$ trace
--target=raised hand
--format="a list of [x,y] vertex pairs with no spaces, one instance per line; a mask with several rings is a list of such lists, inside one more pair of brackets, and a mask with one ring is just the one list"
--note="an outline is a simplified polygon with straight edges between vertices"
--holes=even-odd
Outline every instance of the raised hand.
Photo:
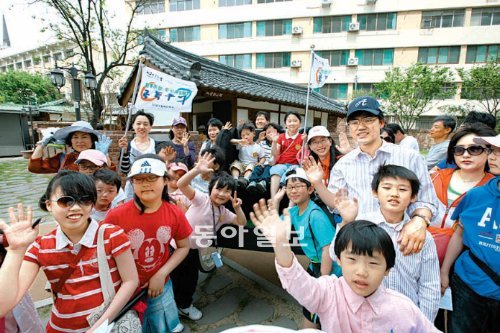
[[185,147],[188,146],[188,142],[190,138],[190,133],[186,132],[184,133],[183,133],[181,141],[180,140],[181,144]]
[[258,139],[258,141],[262,141],[266,139],[266,133],[265,131],[261,131],[259,134]]
[[351,222],[355,220],[358,213],[359,204],[357,198],[349,198],[347,189],[343,188],[338,191],[334,194],[334,203],[335,207],[339,212],[342,218],[343,223],[347,223]]
[[231,122],[226,122],[226,124],[224,125],[222,129],[225,130],[229,130],[233,127],[232,126]]
[[109,146],[111,145],[112,141],[112,139],[103,134],[101,134],[98,136],[98,140],[99,141],[95,142],[95,148],[100,151],[106,155],[108,154]]
[[175,150],[172,146],[168,146],[166,147],[165,147],[163,152],[164,154],[164,158],[167,163],[174,161],[177,155],[176,151]]
[[323,181],[323,170],[321,166],[316,162],[312,156],[310,156],[304,160],[302,164],[302,167],[305,171],[307,177],[312,184],[317,184]]
[[279,137],[279,133],[275,132],[277,133],[273,133],[269,136],[271,136],[271,141],[273,142],[277,142]]
[[237,197],[237,191],[234,191],[234,193],[232,199],[232,205],[235,210],[242,206],[242,201],[241,199]]
[[32,208],[28,207],[25,212],[23,205],[20,203],[17,207],[17,216],[13,206],[8,209],[10,224],[6,224],[3,220],[0,220],[0,228],[3,232],[8,242],[9,251],[16,251],[24,253],[29,245],[33,243],[38,233],[38,227],[32,228]]
[[204,155],[199,158],[197,164],[196,162],[195,169],[196,169],[201,173],[215,172],[214,171],[214,169],[209,166],[215,161],[215,157],[211,154],[209,153],[205,153]]
[[251,220],[256,227],[260,229],[263,235],[275,246],[285,242],[288,243],[288,239],[291,231],[291,222],[290,215],[287,208],[284,211],[284,220],[281,219],[275,206],[272,200],[269,200],[267,206],[264,199],[261,199],[258,203],[254,204],[253,209],[255,211],[250,213]]
[[124,149],[124,152],[128,151],[127,150],[128,145],[128,141],[126,136],[121,137],[118,141],[118,144],[120,148]]
[[342,154],[346,154],[353,150],[351,146],[347,137],[346,133],[342,132],[340,132],[339,135],[339,145],[336,145],[336,147]]
[[274,207],[279,207],[279,205],[281,201],[284,197],[286,193],[286,191],[285,187],[281,187],[278,191],[274,197],[273,202]]

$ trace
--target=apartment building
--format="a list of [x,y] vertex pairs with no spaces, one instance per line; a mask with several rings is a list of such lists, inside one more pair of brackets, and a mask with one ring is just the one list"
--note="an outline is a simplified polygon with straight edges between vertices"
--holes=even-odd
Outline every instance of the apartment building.
[[[307,85],[311,46],[321,56],[329,59],[332,66],[332,72],[326,84],[320,91],[324,95],[342,101],[348,100],[355,90],[372,90],[374,84],[383,80],[385,72],[394,66],[407,66],[418,61],[432,65],[467,68],[497,57],[500,40],[500,0],[423,0],[417,1],[361,0],[183,0],[150,0],[140,9],[135,29],[155,29],[159,37],[185,50],[225,64],[274,78],[301,85]],[[457,104],[462,103],[459,92],[453,99],[443,102]],[[436,106],[429,116],[439,112]]]

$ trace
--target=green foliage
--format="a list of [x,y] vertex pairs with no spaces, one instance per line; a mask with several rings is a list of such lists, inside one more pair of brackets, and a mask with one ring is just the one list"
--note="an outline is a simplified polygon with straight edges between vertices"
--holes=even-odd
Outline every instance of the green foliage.
[[41,104],[47,102],[56,100],[60,98],[60,94],[47,77],[40,74],[31,74],[26,72],[16,71],[10,71],[5,73],[0,74],[0,102],[6,103],[27,104],[29,103],[34,104],[36,95],[36,103]]
[[412,128],[417,118],[431,107],[433,99],[440,99],[452,97],[456,92],[456,86],[452,89],[445,89],[446,84],[454,81],[452,73],[449,68],[444,67],[430,66],[422,64],[414,64],[407,68],[396,67],[386,73],[383,81],[375,85],[377,95],[383,96],[385,107],[389,115],[394,115],[402,128],[406,130]]
[[485,111],[498,118],[500,115],[500,89],[500,70],[499,59],[495,61],[490,61],[483,65],[475,66],[469,70],[459,69],[457,70],[463,82],[462,85],[462,98],[467,99],[476,100],[484,107]]

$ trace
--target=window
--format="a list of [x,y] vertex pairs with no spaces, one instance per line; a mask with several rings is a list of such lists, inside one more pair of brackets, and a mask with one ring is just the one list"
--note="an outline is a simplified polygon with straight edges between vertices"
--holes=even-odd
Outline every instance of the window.
[[248,37],[252,37],[252,22],[241,22],[243,23],[223,24],[219,24],[219,39],[231,39]]
[[165,12],[165,1],[163,0],[146,0],[142,5],[138,7],[137,12],[137,14],[142,15],[152,14],[163,13]]
[[261,21],[257,21],[257,36],[270,36],[291,35],[291,29],[292,19],[286,20],[279,20]]
[[455,10],[433,11],[422,12],[421,28],[425,29],[432,28],[461,27],[464,25],[464,21],[465,9],[457,9]]
[[496,25],[500,25],[500,7],[491,7],[489,8],[476,8],[472,9],[471,24],[473,26],[483,26]]
[[274,68],[289,67],[290,63],[291,53],[289,52],[283,52],[281,53],[257,53],[256,56],[257,68]]
[[171,0],[170,3],[170,11],[185,11],[189,10],[200,9],[200,0]]
[[70,58],[70,57],[74,56],[74,50],[72,49],[66,49],[64,52],[66,58]]
[[358,65],[363,66],[385,66],[393,64],[393,57],[394,49],[368,49],[364,50],[356,50],[355,55],[358,59]]
[[396,21],[397,13],[378,13],[376,14],[358,15],[357,19],[360,25],[360,30],[375,31],[388,30],[392,30],[396,29]]
[[252,0],[219,0],[219,7],[224,7],[235,6],[251,4],[252,2]]
[[41,58],[43,59],[43,63],[46,64],[50,63],[51,62],[50,57],[50,55],[45,55]]
[[22,67],[22,62],[17,62],[16,65],[16,69],[22,69],[23,65]]
[[349,50],[334,50],[332,51],[321,51],[317,52],[319,56],[325,58],[329,59],[330,66],[346,66],[348,61],[349,55]]
[[6,72],[7,71],[7,67],[6,66],[2,66],[1,68],[0,66],[0,71],[2,72]]
[[418,59],[417,61],[424,64],[457,64],[459,60],[460,52],[460,46],[447,46],[445,47],[437,47],[423,48],[419,48]]
[[258,0],[258,2],[259,4],[264,3],[271,3],[278,2],[291,1],[293,0]]
[[13,71],[14,69],[14,64],[9,64],[7,67],[9,71]]
[[200,40],[200,27],[198,26],[194,26],[192,27],[174,28],[170,29],[170,38],[172,42],[187,42],[196,41]]
[[35,66],[39,66],[41,62],[41,58],[37,56],[33,57],[33,63]]
[[[443,89],[442,94],[432,97],[437,100],[442,100],[446,99],[453,98],[455,93],[457,92],[457,84],[453,82],[448,82],[443,85]],[[451,93],[453,93],[452,95],[448,95]],[[446,98],[445,96],[446,94]]]
[[58,52],[60,53],[54,53],[53,56],[54,60],[57,61],[61,61],[62,59],[62,53]]
[[324,86],[319,89],[319,93],[330,98],[335,99],[340,99],[344,100],[347,99],[347,84],[325,84]]
[[226,65],[236,68],[241,69],[247,69],[252,68],[252,55],[250,54],[239,54],[237,55],[223,55],[219,56],[219,62]]
[[483,63],[489,61],[496,60],[499,56],[498,52],[499,46],[498,44],[494,45],[473,45],[467,46],[466,63]]
[[345,31],[348,31],[349,25],[351,22],[351,16],[329,16],[325,17],[314,17],[314,27],[313,33],[333,33]]
[[29,60],[25,60],[24,63],[24,67],[26,68],[30,68],[32,65],[32,61],[28,59]]

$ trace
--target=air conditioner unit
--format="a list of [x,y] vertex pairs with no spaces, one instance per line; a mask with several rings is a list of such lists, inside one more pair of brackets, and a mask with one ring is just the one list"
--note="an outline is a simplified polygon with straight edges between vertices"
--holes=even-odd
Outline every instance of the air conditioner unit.
[[299,35],[303,33],[303,28],[300,26],[294,26],[292,29],[292,34],[295,35]]
[[366,4],[375,4],[377,1],[378,0],[366,0]]
[[360,26],[359,22],[351,22],[350,24],[349,22],[349,26],[348,30],[351,32],[354,32],[359,31]]
[[302,61],[300,60],[292,60],[291,63],[290,67],[293,68],[300,68],[302,65]]
[[322,7],[330,7],[333,1],[331,0],[321,0],[321,3]]
[[348,61],[347,66],[358,66],[358,58],[356,57],[352,58],[349,58]]

